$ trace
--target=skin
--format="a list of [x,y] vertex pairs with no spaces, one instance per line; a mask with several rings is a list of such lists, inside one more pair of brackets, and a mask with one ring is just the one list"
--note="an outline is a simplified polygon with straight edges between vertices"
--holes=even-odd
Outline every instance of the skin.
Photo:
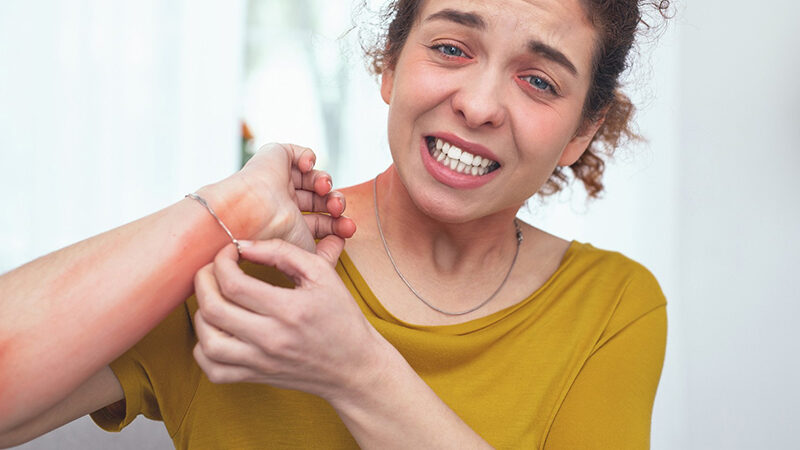
[[[515,245],[512,220],[526,199],[535,193],[556,165],[573,163],[586,148],[600,123],[585,123],[580,114],[589,83],[589,66],[594,35],[577,2],[503,0],[489,4],[476,1],[441,0],[426,2],[395,67],[383,74],[381,94],[389,106],[389,140],[394,163],[379,179],[378,188],[383,223],[394,252],[408,277],[425,292],[436,292],[435,301],[446,309],[461,309],[491,292],[507,269]],[[314,255],[277,241],[266,241],[244,250],[242,257],[278,268],[297,282],[296,290],[276,288],[244,275],[235,264],[235,252],[228,250],[199,272],[196,283],[200,307],[195,319],[199,338],[194,357],[213,382],[258,382],[309,392],[324,398],[334,407],[362,448],[485,448],[489,446],[432,392],[400,355],[365,320],[332,267],[341,248]],[[382,303],[400,319],[419,324],[446,324],[473,319],[522,300],[554,272],[569,243],[525,225],[526,243],[511,278],[496,301],[467,316],[447,317],[421,305],[398,280],[379,243],[372,207],[372,183],[343,190],[360,231],[348,243],[348,252]],[[498,156],[502,170],[491,182],[471,190],[455,189],[436,181],[423,166],[418,146],[425,135],[445,131],[487,147]],[[531,38],[542,40],[562,51],[577,67],[576,77],[526,49]],[[482,31],[445,20],[424,20],[444,8],[478,13],[487,25]],[[534,74],[558,85],[558,96],[533,89],[527,81]],[[434,46],[444,43],[456,45],[467,54],[450,57]]]
[[[394,164],[379,178],[378,195],[384,232],[400,269],[422,293],[435,293],[435,303],[446,310],[461,311],[490,296],[507,272],[515,244],[511,222],[524,202],[538,190],[557,165],[570,165],[583,153],[601,122],[586,123],[580,115],[588,87],[594,33],[578,2],[525,1],[517,0],[494,2],[443,0],[424,3],[417,26],[412,30],[395,67],[383,74],[381,94],[389,106],[389,138]],[[392,314],[416,324],[444,324],[473,319],[518,302],[544,282],[555,271],[569,243],[529,226],[524,226],[525,239],[519,259],[504,290],[486,307],[467,316],[445,317],[428,309],[412,296],[397,277],[379,245],[374,216],[371,184],[343,190],[348,197],[351,215],[360,225],[360,231],[348,244],[348,253],[358,266],[368,268],[362,273]],[[456,190],[437,181],[424,169],[418,145],[423,136],[444,131],[489,148],[502,165],[496,178],[479,188]],[[527,51],[527,42],[536,38],[560,50],[577,67],[577,77],[553,62]],[[445,8],[478,13],[488,25],[484,31],[442,20],[425,20]],[[536,89],[525,81],[538,76],[557,86],[558,95]],[[458,46],[458,58],[443,54],[440,44]]]
[[[20,443],[122,398],[121,387],[106,365],[136,342],[193,292],[193,276],[231,241],[205,209],[192,199],[184,199],[164,210],[30,262],[0,277],[0,291],[4,293],[0,305],[0,404],[0,447]],[[303,147],[274,145],[264,148],[240,173],[198,190],[237,237],[248,239],[278,238],[302,248],[314,249],[314,238],[340,239],[354,234],[354,223],[341,215],[345,206],[343,195],[331,191],[330,175],[313,169],[314,153]],[[302,215],[300,210],[329,213]]]
[[[493,2],[462,0],[426,0],[395,66],[384,72],[380,93],[389,106],[389,141],[394,163],[379,179],[378,192],[384,229],[398,263],[419,290],[438,294],[431,299],[445,309],[460,310],[491,294],[509,265],[514,246],[512,219],[524,202],[539,189],[557,164],[568,165],[580,156],[601,123],[585,123],[580,112],[589,84],[589,66],[594,35],[577,0],[500,0]],[[267,161],[253,169],[270,177],[246,177],[247,192],[281,193],[278,197],[247,205],[260,218],[237,221],[242,207],[220,208],[242,230],[258,223],[243,234],[261,240],[245,247],[241,257],[280,268],[296,281],[298,289],[286,290],[269,286],[242,273],[235,264],[237,255],[230,245],[197,272],[194,283],[200,306],[195,322],[199,339],[193,355],[210,380],[220,383],[259,382],[314,393],[329,401],[362,448],[485,448],[489,447],[413,371],[398,352],[367,323],[332,267],[354,227],[351,222],[328,222],[329,235],[314,250],[309,241],[309,227],[288,200],[323,205],[335,216],[345,204],[323,197],[327,191],[293,196],[298,184],[285,176],[292,163],[273,165]],[[473,319],[522,300],[553,273],[569,243],[524,225],[526,239],[514,271],[496,300],[468,316],[445,317],[421,305],[399,281],[378,242],[372,207],[372,184],[368,183],[342,191],[348,196],[349,214],[359,223],[360,231],[348,244],[348,253],[386,307],[402,320],[423,324],[445,324]],[[88,318],[79,330],[100,328],[99,335],[132,321],[138,323],[96,357],[88,355],[84,370],[21,414],[7,408],[7,443],[30,437],[121,398],[121,389],[105,363],[131,345],[184,297],[188,288],[181,285],[168,305],[146,319],[129,315],[125,305],[137,303],[124,296],[102,310],[109,314]],[[435,132],[448,132],[491,149],[503,166],[491,182],[472,190],[455,189],[437,182],[422,166],[419,147],[422,137]],[[576,66],[578,76],[572,76],[547,59],[527,51],[529,39],[537,39],[559,49]],[[486,25],[482,30],[428,17],[446,8],[478,14]],[[227,205],[225,189],[207,190],[211,204]],[[179,273],[185,275],[211,258],[203,252]],[[539,88],[545,78],[557,87],[558,96],[532,87],[533,75]],[[20,370],[0,382],[34,376],[33,364],[31,370]],[[74,337],[64,341],[69,348],[93,348]],[[262,214],[277,204],[286,214]],[[216,225],[208,222],[203,232],[211,233]],[[156,225],[140,224],[149,234]],[[42,293],[42,304],[55,293]],[[150,305],[146,301],[137,306],[144,312]],[[101,257],[91,253],[86,264]],[[22,387],[28,394],[35,383]],[[11,407],[25,404],[20,397]],[[42,268],[27,269],[32,276]]]

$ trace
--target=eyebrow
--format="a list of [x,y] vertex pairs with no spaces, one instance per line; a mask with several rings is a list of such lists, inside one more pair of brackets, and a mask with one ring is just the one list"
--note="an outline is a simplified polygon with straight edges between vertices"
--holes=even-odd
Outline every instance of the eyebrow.
[[[485,31],[488,27],[486,23],[480,15],[470,12],[464,12],[451,9],[444,9],[426,17],[425,22],[433,20],[440,20],[452,22],[482,31]],[[537,54],[560,65],[570,72],[574,76],[578,76],[578,71],[574,64],[559,50],[539,40],[533,39],[528,42],[527,47],[530,52]]]
[[530,52],[538,54],[560,65],[569,71],[573,76],[577,76],[578,72],[575,66],[562,52],[551,46],[540,41],[533,39],[528,42],[528,48]]
[[439,20],[448,21],[463,25],[480,30],[486,30],[487,28],[486,22],[477,13],[464,12],[451,9],[443,9],[427,17],[424,21]]

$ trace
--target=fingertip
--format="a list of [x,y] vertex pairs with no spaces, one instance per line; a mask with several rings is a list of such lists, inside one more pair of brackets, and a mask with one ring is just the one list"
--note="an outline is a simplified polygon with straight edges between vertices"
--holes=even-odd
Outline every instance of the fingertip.
[[323,238],[317,243],[316,254],[326,260],[330,265],[335,266],[337,263],[339,257],[344,248],[344,240],[342,237],[335,235],[328,235]]
[[307,171],[311,171],[314,167],[316,162],[316,157],[313,152],[309,151],[311,154],[310,159],[309,157],[308,167]]
[[355,233],[357,229],[356,223],[350,218],[345,216],[340,216],[334,224],[334,230],[336,235],[342,238],[346,239],[352,237]]
[[327,199],[326,206],[327,211],[332,217],[337,218],[343,214],[345,207],[344,200],[341,196],[337,195],[332,195]]
[[314,167],[316,162],[316,156],[312,150],[308,149],[304,149],[299,162],[298,163],[298,168],[300,168],[301,172],[304,173],[310,172]]
[[[239,257],[239,248],[233,243],[229,243],[218,252],[215,258],[215,260],[222,258],[238,261]],[[239,241],[240,247],[243,241]]]
[[328,174],[323,174],[315,180],[314,185],[314,190],[317,195],[323,196],[331,192],[332,188],[332,180]]

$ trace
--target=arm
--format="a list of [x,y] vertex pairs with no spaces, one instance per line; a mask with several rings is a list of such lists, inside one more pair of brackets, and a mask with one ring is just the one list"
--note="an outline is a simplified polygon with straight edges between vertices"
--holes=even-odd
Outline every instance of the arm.
[[80,417],[84,416],[105,406],[110,405],[123,399],[123,390],[111,369],[106,365],[98,372],[91,376],[65,398],[43,413],[19,426],[0,435],[0,448],[6,448],[16,446],[42,435]]
[[575,380],[555,418],[546,440],[545,449],[601,449],[605,448],[624,449],[649,449],[652,409],[664,359],[666,336],[666,307],[662,305],[630,323],[596,350],[588,360]]
[[[0,433],[16,428],[57,404],[112,360],[134,344],[192,292],[192,279],[196,271],[211,260],[230,240],[206,209],[191,199],[185,199],[157,213],[38,259],[0,277],[0,423]],[[310,150],[292,146],[273,146],[252,159],[243,170],[223,181],[203,188],[199,191],[236,236],[247,239],[278,237],[310,249],[315,246],[309,229],[318,230],[321,236],[333,232],[348,237],[355,230],[351,220],[339,217],[345,206],[340,194],[326,195],[331,188],[328,174],[311,170],[314,156]],[[332,215],[301,215],[298,205],[304,210],[326,212]]]
[[493,448],[468,426],[455,412],[451,410],[417,374],[393,347],[383,351],[383,363],[366,373],[372,373],[371,380],[352,386],[349,394],[333,397],[329,401],[362,449],[488,449]]
[[219,253],[213,263],[198,272],[195,283],[199,307],[194,319],[198,342],[194,352],[195,359],[212,382],[223,383],[243,382],[266,383],[279,388],[300,390],[322,397],[332,405],[362,448],[450,448],[469,449],[490,447],[443,402],[413,370],[398,351],[370,325],[333,268],[343,247],[343,241],[334,235],[319,241],[315,255],[282,241],[262,241],[242,251],[242,258],[275,267],[296,283],[295,289],[278,288],[244,274],[236,263],[236,251],[231,245]]

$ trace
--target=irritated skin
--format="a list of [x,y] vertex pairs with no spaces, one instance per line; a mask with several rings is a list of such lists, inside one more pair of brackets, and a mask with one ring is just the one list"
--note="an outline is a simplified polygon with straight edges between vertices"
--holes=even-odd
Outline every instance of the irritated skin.
[[[0,277],[0,368],[0,436],[16,428],[57,404],[90,377],[135,343],[193,292],[193,275],[231,241],[204,207],[193,199],[184,199],[170,207],[141,219],[40,258]],[[314,239],[330,234],[348,237],[356,230],[352,221],[341,216],[344,209],[343,196],[331,190],[330,175],[313,169],[314,155],[309,149],[292,146],[273,146],[260,153],[238,174],[198,190],[237,237],[249,239],[281,238],[307,249],[313,249]],[[301,215],[301,210],[329,213],[324,215]],[[320,233],[313,237],[310,230]]]

